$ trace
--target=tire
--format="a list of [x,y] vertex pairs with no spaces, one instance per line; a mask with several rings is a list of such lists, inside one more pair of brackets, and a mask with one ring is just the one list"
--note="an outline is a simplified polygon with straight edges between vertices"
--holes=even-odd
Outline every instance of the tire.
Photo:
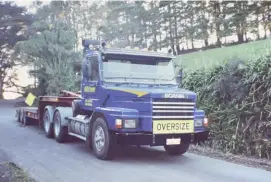
[[164,146],[164,147],[166,151],[169,155],[182,155],[187,152],[187,151],[189,148],[189,143],[183,143],[183,144],[172,146]]
[[59,111],[56,111],[53,118],[53,124],[54,134],[55,138],[58,143],[63,143],[67,141],[68,137],[68,127],[66,126],[62,126],[61,123],[62,122],[61,119],[61,115]]
[[51,117],[49,112],[47,108],[45,112],[44,111],[43,120],[43,127],[47,138],[53,138],[54,136],[54,132],[53,123],[49,121],[51,121]]
[[25,114],[25,112],[22,112],[21,115],[21,121],[20,122],[25,126],[26,126],[30,123],[29,122],[26,117]]
[[20,118],[19,122],[22,123],[23,123],[24,115],[24,111],[22,109],[20,112]]
[[[91,138],[92,148],[94,153],[96,157],[102,160],[109,160],[113,159],[115,151],[116,144],[114,135],[109,132],[106,122],[103,118],[97,118],[94,122],[91,132]],[[95,140],[99,139],[96,137],[102,137],[104,138],[104,142],[103,146],[100,146],[96,144]],[[101,135],[95,137],[95,134],[99,134],[97,133],[101,132]]]
[[17,122],[19,122],[20,124],[21,116],[21,110],[18,110],[17,113]]
[[29,125],[29,122],[25,116],[23,116],[22,120],[22,124],[26,126]]

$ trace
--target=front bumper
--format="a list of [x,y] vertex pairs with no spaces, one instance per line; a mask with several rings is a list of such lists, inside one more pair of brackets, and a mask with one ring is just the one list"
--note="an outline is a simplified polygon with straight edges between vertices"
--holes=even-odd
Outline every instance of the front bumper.
[[189,143],[193,144],[206,141],[208,139],[209,131],[202,131],[204,132],[200,132],[191,134],[164,134],[154,135],[150,133],[115,133],[115,135],[119,144],[130,145],[142,145],[157,146],[161,146],[166,145],[166,139],[171,138],[181,138],[181,142],[184,143]]

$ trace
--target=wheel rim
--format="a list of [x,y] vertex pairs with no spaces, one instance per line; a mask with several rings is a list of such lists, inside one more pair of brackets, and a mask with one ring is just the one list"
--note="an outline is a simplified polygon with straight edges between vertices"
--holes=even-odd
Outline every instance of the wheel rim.
[[48,113],[47,112],[44,116],[44,121],[43,119],[45,131],[48,132],[49,130],[50,125],[50,121]]
[[101,151],[102,151],[105,145],[105,134],[103,128],[100,126],[98,126],[95,131],[95,133],[94,140],[96,149],[100,152]]
[[54,126],[54,131],[56,136],[58,136],[60,131],[60,119],[58,117],[55,119]]

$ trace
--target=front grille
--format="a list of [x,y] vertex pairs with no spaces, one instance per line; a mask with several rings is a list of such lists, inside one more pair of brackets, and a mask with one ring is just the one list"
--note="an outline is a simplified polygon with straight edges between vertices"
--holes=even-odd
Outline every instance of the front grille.
[[164,98],[155,98],[157,99],[153,99],[152,106],[152,115],[153,119],[173,120],[178,119],[178,120],[182,120],[193,119],[194,117],[194,110],[195,104],[192,99],[188,99]]

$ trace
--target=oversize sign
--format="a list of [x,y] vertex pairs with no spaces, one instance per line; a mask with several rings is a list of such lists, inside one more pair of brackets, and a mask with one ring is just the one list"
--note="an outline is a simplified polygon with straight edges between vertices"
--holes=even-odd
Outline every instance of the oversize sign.
[[189,133],[193,133],[194,131],[194,120],[153,120],[153,134],[176,134]]

